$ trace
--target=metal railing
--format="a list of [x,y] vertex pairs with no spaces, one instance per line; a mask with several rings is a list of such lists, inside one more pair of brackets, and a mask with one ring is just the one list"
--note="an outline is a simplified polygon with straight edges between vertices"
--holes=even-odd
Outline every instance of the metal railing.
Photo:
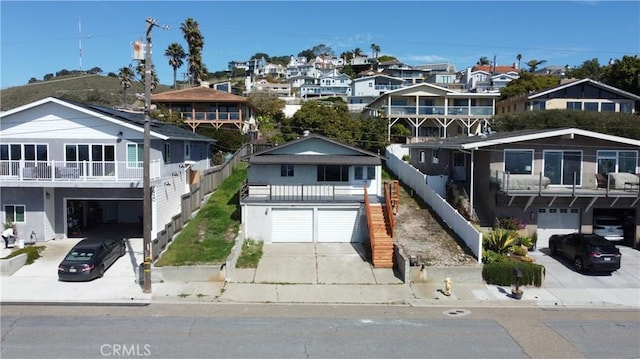
[[[18,160],[0,160],[0,180],[39,181],[108,181],[118,182],[121,181],[142,180],[143,176],[143,161],[40,161]],[[151,170],[150,177],[153,180],[161,178],[161,165],[160,161],[152,161],[150,165]]]
[[410,105],[406,106],[386,106],[382,108],[390,115],[439,115],[484,116],[490,116],[494,114],[494,110],[493,106],[415,106]]
[[361,199],[364,194],[364,186],[350,185],[333,185],[311,184],[285,185],[249,184],[245,184],[241,192],[242,199],[247,199],[292,202],[317,201],[356,200]]

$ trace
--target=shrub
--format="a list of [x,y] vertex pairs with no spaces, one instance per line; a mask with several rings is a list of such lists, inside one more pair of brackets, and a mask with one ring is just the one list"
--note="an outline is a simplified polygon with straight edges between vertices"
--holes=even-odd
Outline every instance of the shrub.
[[504,217],[499,219],[499,228],[514,231],[520,230],[526,228],[526,223],[519,219],[514,217]]
[[486,264],[488,263],[503,262],[507,260],[507,256],[503,254],[494,252],[494,251],[485,249],[483,252],[482,258],[482,262]]
[[515,282],[514,268],[519,268],[522,272],[521,285],[532,285],[538,287],[542,285],[545,273],[545,269],[542,265],[534,263],[510,261],[504,262],[497,262],[485,264],[482,271],[483,280],[488,284],[501,285],[505,286],[514,284]]
[[521,256],[526,256],[528,253],[528,247],[521,245],[515,245],[510,248],[510,250],[513,254]]
[[509,248],[517,243],[519,237],[517,233],[513,231],[501,229],[497,229],[483,235],[483,245],[485,249],[491,250],[498,253],[505,253]]
[[528,248],[532,247],[533,243],[533,241],[531,237],[525,236],[520,236],[518,240],[518,245]]

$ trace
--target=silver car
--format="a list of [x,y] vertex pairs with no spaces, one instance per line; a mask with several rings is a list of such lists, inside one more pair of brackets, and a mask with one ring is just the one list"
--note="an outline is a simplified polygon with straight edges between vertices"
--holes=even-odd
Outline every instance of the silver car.
[[593,233],[601,236],[610,241],[620,241],[624,240],[624,230],[622,221],[620,219],[613,217],[594,217],[593,229]]

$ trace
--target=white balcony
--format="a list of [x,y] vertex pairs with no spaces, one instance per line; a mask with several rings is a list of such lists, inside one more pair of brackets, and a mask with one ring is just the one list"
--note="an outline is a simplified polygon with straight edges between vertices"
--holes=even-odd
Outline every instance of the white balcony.
[[[0,182],[12,181],[39,182],[129,182],[143,179],[143,161],[38,161],[16,160],[0,160]],[[161,178],[161,161],[150,161],[150,180],[156,180]]]
[[335,185],[313,184],[285,185],[249,184],[245,183],[241,191],[241,200],[244,201],[260,202],[264,201],[283,202],[344,202],[363,201],[365,193],[364,186],[360,185]]

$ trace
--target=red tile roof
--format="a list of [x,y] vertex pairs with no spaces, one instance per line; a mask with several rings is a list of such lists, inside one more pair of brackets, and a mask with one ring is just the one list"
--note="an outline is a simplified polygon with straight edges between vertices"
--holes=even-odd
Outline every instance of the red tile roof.
[[515,72],[519,72],[519,71],[516,67],[510,66],[496,66],[495,69],[490,65],[476,65],[474,66],[473,66],[471,71],[485,71],[489,73],[493,71],[495,72],[493,73],[498,73],[503,74],[501,73]]
[[240,96],[206,87],[194,87],[192,88],[165,92],[151,95],[151,103],[180,102],[230,102],[243,103],[248,102],[246,98]]

